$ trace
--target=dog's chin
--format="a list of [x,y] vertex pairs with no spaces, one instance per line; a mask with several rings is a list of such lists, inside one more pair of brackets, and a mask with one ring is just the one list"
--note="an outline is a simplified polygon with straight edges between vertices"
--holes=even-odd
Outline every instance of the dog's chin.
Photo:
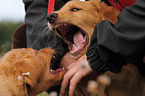
[[53,25],[49,24],[49,26],[51,29],[52,30],[59,36],[67,43],[69,48],[72,55],[75,56],[79,55],[83,50],[85,50],[87,45],[89,41],[89,38],[87,32],[86,32],[81,28],[75,25],[67,23],[61,23]]

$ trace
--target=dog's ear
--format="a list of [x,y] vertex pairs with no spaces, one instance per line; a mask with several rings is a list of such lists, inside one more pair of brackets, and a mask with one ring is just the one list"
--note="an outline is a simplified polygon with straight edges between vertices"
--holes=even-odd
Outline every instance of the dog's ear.
[[[29,71],[29,69],[30,67],[24,63],[26,62],[22,60],[23,61],[17,62],[16,66],[19,71],[20,72],[22,77],[23,77],[23,81],[26,82],[24,83],[30,87],[32,87],[37,83],[35,81],[30,78],[33,78],[32,74],[31,74],[31,72],[29,72]],[[28,73],[28,72],[30,73],[30,74],[30,75],[23,75],[27,73]]]
[[[21,60],[21,57],[18,61],[17,60],[15,65],[19,72],[23,78],[24,82],[25,80],[26,85],[27,85],[31,88],[33,88],[37,83],[39,75],[41,68],[42,67],[37,64],[39,61],[34,61],[32,57],[33,56],[28,56],[26,58],[22,58]],[[30,73],[28,75],[25,73]]]
[[[49,65],[47,66],[43,65],[45,64],[45,61],[50,62],[48,57],[50,56],[51,58],[55,53],[55,51],[53,49],[47,48],[42,49],[38,51],[36,51],[30,48],[26,48],[28,49],[26,50],[31,52],[22,58],[20,58],[16,61],[15,65],[19,72],[20,73],[21,73],[22,77],[24,77],[26,85],[27,85],[31,88],[35,87],[37,84],[39,80],[43,73],[44,67],[49,67]],[[28,72],[31,74],[27,76],[22,75],[23,74],[27,73]]]
[[112,6],[109,6],[103,2],[102,2],[99,0],[92,0],[93,4],[96,6],[97,10],[95,11],[98,11],[100,14],[102,18],[102,20],[108,20],[112,23],[115,24],[117,21],[117,17],[120,12],[120,10]]

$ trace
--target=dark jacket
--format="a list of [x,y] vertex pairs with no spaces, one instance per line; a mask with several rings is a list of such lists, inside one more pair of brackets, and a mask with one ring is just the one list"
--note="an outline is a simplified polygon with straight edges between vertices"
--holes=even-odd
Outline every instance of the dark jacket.
[[131,7],[127,7],[123,9],[123,11],[119,14],[117,23],[113,25],[109,21],[105,20],[96,25],[91,39],[91,43],[86,53],[88,62],[89,62],[92,69],[97,71],[104,72],[108,70],[109,70],[116,73],[117,72],[119,72],[124,64],[129,63],[134,64],[139,67],[140,71],[144,71],[145,65],[143,62],[143,58],[145,54],[145,8],[145,1],[143,0],[136,0],[136,1]]

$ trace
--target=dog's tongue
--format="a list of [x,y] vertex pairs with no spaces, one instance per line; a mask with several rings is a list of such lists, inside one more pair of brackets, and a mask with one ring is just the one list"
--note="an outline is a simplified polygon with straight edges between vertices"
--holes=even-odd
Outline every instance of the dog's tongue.
[[82,49],[83,47],[84,49],[84,43],[86,39],[84,38],[81,32],[76,32],[76,33],[73,37],[73,39],[74,43],[72,48],[71,53],[73,53]]
[[76,33],[73,38],[74,42],[75,45],[78,46],[83,43],[85,42],[84,38],[81,32],[76,32]]

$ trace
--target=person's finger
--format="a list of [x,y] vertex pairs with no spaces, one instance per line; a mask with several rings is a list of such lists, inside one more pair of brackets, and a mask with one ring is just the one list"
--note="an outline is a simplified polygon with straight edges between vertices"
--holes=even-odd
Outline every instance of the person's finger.
[[66,86],[68,87],[64,90],[66,90],[63,96],[69,96],[69,92],[68,94],[69,90],[69,86]]
[[61,85],[60,96],[64,96],[65,90],[67,87],[71,78],[72,78],[76,71],[73,71],[73,68],[70,70],[64,75],[63,80]]
[[83,77],[85,75],[81,74],[83,72],[81,71],[82,72],[78,71],[72,78],[70,82],[69,92],[69,96],[73,96],[74,94],[75,88],[76,90],[77,85]]
[[[86,67],[84,68],[83,68],[79,66],[80,67],[78,71],[75,73],[70,82],[69,92],[69,96],[73,96],[74,94],[75,88],[76,88],[78,83],[80,82],[83,77],[88,75],[89,74],[93,72],[93,71],[88,64],[87,60],[86,62],[81,62],[84,63]],[[81,64],[81,63],[80,62],[80,64]]]

